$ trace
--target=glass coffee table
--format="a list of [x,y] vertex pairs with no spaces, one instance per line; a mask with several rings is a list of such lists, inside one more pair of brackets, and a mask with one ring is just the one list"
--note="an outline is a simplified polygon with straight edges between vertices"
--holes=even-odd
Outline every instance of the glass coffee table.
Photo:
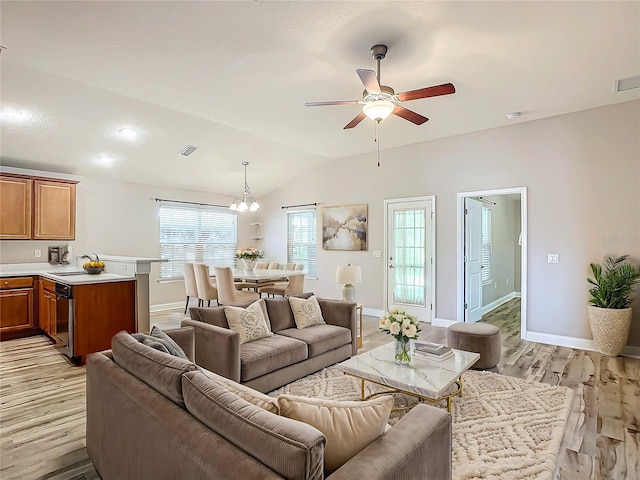
[[[462,394],[462,386],[461,375],[471,367],[481,356],[477,353],[469,352],[453,349],[454,356],[440,362],[426,359],[417,355],[412,355],[411,365],[401,365],[394,363],[395,344],[392,342],[355,356],[336,365],[340,369],[346,374],[353,376],[361,380],[361,398],[365,401],[365,381],[388,387],[391,391],[375,393],[401,393],[416,397],[422,402],[438,403],[447,400],[447,411],[451,411],[452,398]],[[458,388],[450,389],[455,383]]]

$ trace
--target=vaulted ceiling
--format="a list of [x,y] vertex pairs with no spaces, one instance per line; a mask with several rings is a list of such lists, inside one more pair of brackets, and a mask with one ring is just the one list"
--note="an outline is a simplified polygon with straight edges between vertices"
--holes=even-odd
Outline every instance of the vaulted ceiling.
[[[374,124],[368,118],[351,131],[342,129],[359,111],[358,106],[304,107],[304,101],[360,99],[363,87],[354,69],[376,67],[369,51],[372,44],[385,43],[390,49],[382,65],[381,83],[392,86],[398,92],[448,82],[456,85],[455,95],[417,100],[404,105],[431,120],[419,127],[393,115],[380,124],[381,149],[431,140],[640,98],[640,88],[616,94],[614,81],[640,74],[640,2],[204,2],[88,1],[47,2],[3,0],[0,5],[1,25],[0,105],[23,110],[23,118],[0,118],[2,164],[82,175],[235,194],[242,188],[242,161],[249,161],[249,184],[258,197],[329,161],[369,152],[374,166]],[[141,132],[136,139],[124,139],[117,131],[127,125]],[[190,157],[176,153],[188,143],[199,147]],[[105,154],[114,158],[109,166],[97,159]],[[507,120],[507,112],[522,112],[517,120]]]

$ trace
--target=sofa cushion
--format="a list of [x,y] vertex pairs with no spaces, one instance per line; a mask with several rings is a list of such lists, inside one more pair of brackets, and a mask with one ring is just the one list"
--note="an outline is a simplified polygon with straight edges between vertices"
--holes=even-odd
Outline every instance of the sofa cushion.
[[325,472],[332,473],[385,432],[388,420],[393,404],[393,396],[384,396],[366,401],[340,401],[285,395],[280,395],[278,399],[281,415],[310,424],[322,432],[327,440],[324,456]]
[[277,334],[301,340],[308,344],[309,351],[308,356],[313,357],[347,344],[351,344],[351,331],[347,328],[326,324],[324,325],[317,325],[302,329],[292,328],[279,331]]
[[180,346],[170,337],[164,332],[154,325],[149,335],[141,333],[133,333],[132,336],[141,343],[142,343],[158,350],[184,359],[190,360]]
[[269,298],[265,301],[269,319],[271,323],[271,331],[275,333],[281,330],[289,328],[295,328],[295,322],[288,299],[284,297],[278,298]]
[[297,328],[301,329],[316,325],[321,325],[326,323],[323,318],[320,306],[315,296],[312,296],[307,299],[292,297],[288,298]]
[[229,328],[239,333],[240,339],[240,343],[243,344],[273,335],[270,329],[264,313],[266,309],[264,306],[264,300],[258,300],[250,305],[246,308],[231,306],[225,306],[224,309]]
[[184,408],[185,406],[182,394],[182,384],[181,377],[183,373],[199,369],[196,365],[189,361],[169,354],[161,352],[139,342],[125,331],[121,331],[112,338],[111,344],[114,361],[128,372],[180,406]]
[[308,357],[308,348],[306,343],[295,339],[276,334],[270,337],[243,344],[240,347],[241,381],[244,382],[271,372],[307,359]]
[[191,319],[200,321],[223,328],[229,328],[224,311],[224,307],[219,307],[199,308],[193,307],[189,309]]
[[202,369],[203,373],[211,379],[225,387],[231,392],[237,395],[247,401],[274,414],[279,414],[279,409],[276,398],[270,397],[265,394],[210,371]]
[[284,478],[293,479],[322,478],[324,438],[318,430],[309,425],[272,414],[246,401],[230,392],[223,386],[208,378],[200,372],[189,372],[183,376],[183,387],[186,406],[188,411],[203,424],[270,468]]

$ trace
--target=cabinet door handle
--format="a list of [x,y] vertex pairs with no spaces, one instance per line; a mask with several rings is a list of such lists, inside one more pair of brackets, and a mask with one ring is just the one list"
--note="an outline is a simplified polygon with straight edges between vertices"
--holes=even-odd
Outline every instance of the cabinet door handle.
[[5,280],[4,285],[8,285],[9,283],[10,282],[6,281]]

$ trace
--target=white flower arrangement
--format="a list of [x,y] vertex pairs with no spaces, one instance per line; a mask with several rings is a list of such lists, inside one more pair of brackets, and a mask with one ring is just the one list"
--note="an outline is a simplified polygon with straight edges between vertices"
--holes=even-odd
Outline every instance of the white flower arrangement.
[[419,321],[417,317],[398,310],[395,310],[387,315],[381,318],[379,322],[379,329],[393,336],[398,340],[403,341],[401,340],[417,339],[420,328]]

